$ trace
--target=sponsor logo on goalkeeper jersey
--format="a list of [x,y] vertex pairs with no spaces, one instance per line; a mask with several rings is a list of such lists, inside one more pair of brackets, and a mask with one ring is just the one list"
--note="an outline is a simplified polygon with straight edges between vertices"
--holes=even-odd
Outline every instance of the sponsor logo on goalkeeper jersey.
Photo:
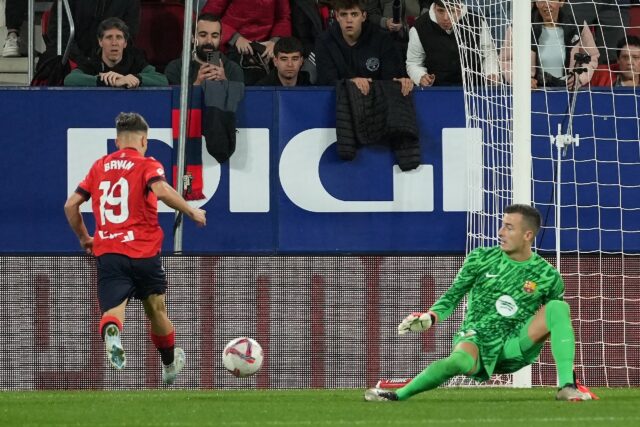
[[535,282],[531,281],[525,281],[523,288],[524,292],[531,294],[535,292],[537,288],[537,284]]
[[499,314],[505,317],[511,317],[517,313],[518,309],[517,303],[515,301],[511,296],[507,295],[502,295],[497,299],[496,304],[496,309]]

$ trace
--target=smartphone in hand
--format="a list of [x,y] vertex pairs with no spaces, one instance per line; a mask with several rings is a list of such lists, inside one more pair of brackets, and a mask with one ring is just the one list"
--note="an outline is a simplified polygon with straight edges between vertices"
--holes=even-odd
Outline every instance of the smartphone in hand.
[[220,52],[216,50],[217,51],[212,51],[207,53],[207,63],[218,66],[221,66],[221,59]]

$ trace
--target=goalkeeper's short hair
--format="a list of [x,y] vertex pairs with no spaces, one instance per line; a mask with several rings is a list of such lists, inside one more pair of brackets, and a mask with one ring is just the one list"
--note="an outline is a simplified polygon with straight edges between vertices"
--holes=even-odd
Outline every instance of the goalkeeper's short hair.
[[525,221],[534,233],[534,237],[536,235],[541,226],[541,216],[538,210],[530,205],[522,204],[515,204],[507,206],[504,210],[505,214],[517,213],[522,215]]

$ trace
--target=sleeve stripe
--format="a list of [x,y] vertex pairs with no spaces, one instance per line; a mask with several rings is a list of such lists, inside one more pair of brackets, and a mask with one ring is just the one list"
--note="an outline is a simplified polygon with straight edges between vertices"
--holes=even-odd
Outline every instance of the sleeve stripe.
[[147,182],[147,187],[150,187],[154,182],[161,181],[166,181],[165,177],[163,176],[157,176],[150,178]]
[[90,192],[89,192],[81,187],[79,185],[74,192],[82,196],[85,200],[89,200],[91,196]]

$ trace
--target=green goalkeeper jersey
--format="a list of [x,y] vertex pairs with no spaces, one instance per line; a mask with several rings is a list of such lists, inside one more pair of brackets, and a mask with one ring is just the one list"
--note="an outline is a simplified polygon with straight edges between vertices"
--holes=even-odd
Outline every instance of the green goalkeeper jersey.
[[466,314],[456,340],[468,337],[478,345],[485,366],[490,368],[489,375],[505,340],[518,334],[520,329],[536,312],[539,308],[552,300],[563,300],[564,286],[559,272],[535,252],[528,260],[520,262],[512,260],[499,246],[488,248],[477,248],[468,255],[451,288],[439,298],[430,310],[436,313],[439,322],[445,320],[456,308],[464,296],[468,294]]

